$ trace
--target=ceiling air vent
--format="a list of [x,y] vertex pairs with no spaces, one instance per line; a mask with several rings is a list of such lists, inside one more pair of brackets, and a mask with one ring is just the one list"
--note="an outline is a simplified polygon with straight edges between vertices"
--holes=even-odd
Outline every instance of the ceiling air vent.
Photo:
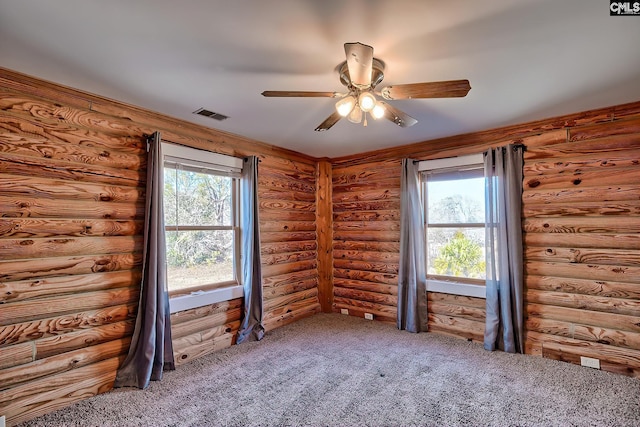
[[216,120],[221,121],[228,119],[229,117],[222,114],[211,111],[203,108],[200,108],[195,111],[192,113],[199,115],[211,118]]

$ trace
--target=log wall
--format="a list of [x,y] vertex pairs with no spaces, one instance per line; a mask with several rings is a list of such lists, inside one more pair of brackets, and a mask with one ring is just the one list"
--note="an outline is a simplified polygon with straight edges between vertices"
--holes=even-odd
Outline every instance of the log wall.
[[[220,132],[107,99],[0,69],[0,411],[11,425],[111,389],[119,363],[127,353],[137,308],[140,277],[146,170],[145,136],[159,130],[165,140],[236,156],[259,155],[259,187],[266,328],[271,329],[319,311],[315,215],[316,159],[254,141]],[[172,314],[172,327],[177,365],[232,344],[240,322],[242,298]]]
[[333,256],[334,310],[338,312],[345,309],[352,315],[363,317],[365,313],[373,314],[376,319],[395,323],[397,301],[398,265],[399,254],[400,160],[392,160],[345,166],[334,164],[332,177],[333,189]]
[[[397,299],[400,161],[404,157],[422,160],[478,153],[492,146],[521,143],[527,147],[524,166],[523,221],[525,268],[527,353],[577,363],[584,356],[600,359],[602,369],[640,377],[640,102],[487,131],[442,139],[385,150],[333,159],[334,311],[348,309],[350,314],[361,316],[367,311],[380,320],[395,322]],[[428,292],[428,327],[431,331],[482,342],[486,312],[484,299]]]

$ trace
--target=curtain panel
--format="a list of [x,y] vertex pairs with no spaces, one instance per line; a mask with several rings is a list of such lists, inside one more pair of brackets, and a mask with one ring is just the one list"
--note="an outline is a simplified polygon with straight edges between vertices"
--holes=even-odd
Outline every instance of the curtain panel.
[[133,335],[128,354],[117,374],[114,387],[137,387],[143,389],[148,387],[150,380],[161,380],[164,369],[171,370],[175,369],[171,333],[170,312],[167,285],[165,233],[164,224],[163,195],[164,186],[163,177],[164,173],[162,147],[160,133],[155,132],[147,143],[148,156],[147,167],[146,198],[142,276],[138,310]]
[[402,159],[401,186],[400,231],[400,249],[398,289],[397,328],[415,333],[427,330],[427,299],[426,295],[425,246],[424,226],[422,206],[420,195],[420,181],[417,163],[410,159]]
[[258,186],[258,159],[255,155],[245,159],[241,179],[241,223],[242,281],[244,292],[244,313],[236,341],[239,344],[251,338],[255,340],[261,340],[265,333],[263,323],[263,297],[261,275],[259,223]]
[[489,150],[484,153],[486,216],[486,326],[484,340],[484,348],[491,351],[497,348],[507,352],[524,352],[523,279],[523,251],[521,218],[522,212],[523,145],[512,145]]

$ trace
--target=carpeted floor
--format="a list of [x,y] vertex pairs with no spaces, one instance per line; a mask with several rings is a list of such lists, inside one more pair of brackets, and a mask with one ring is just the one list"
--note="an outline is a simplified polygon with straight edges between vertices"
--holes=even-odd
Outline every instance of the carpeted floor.
[[414,334],[398,331],[394,326],[336,314],[319,314],[269,333],[261,342],[246,343],[197,360],[166,374],[162,382],[154,382],[147,390],[117,389],[31,421],[23,426],[418,426],[640,426],[640,380],[536,357],[484,351],[479,344],[429,333]]

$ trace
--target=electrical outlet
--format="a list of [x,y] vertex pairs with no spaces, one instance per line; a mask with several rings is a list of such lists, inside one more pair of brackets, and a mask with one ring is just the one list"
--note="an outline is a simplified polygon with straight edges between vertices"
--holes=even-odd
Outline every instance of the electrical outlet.
[[5,416],[3,415],[4,416],[0,416],[0,427],[5,427],[6,425]]
[[350,314],[349,313],[348,309],[346,309],[342,308],[341,310],[341,314],[346,315]]
[[588,367],[600,370],[600,361],[599,359],[581,356],[580,359],[581,363],[581,367],[582,366]]
[[369,320],[373,320],[374,317],[372,313],[365,313],[364,316],[365,319]]

